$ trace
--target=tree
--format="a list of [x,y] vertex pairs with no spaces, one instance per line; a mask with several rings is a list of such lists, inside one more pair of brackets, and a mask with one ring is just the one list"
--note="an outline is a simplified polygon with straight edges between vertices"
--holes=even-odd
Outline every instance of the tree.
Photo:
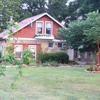
[[47,7],[48,7],[47,12],[56,19],[60,22],[62,22],[63,19],[65,21],[67,14],[66,8],[67,10],[66,2],[69,0],[49,0]]
[[[2,25],[1,21],[2,23],[2,13],[3,5],[1,1],[0,2],[0,26]],[[1,27],[0,30],[1,32]]]
[[45,0],[22,0],[22,4],[26,4],[27,6],[27,11],[31,13],[33,17],[34,14],[35,15],[45,12],[45,7],[46,3]]
[[2,23],[1,28],[2,30],[5,29],[8,22],[10,18],[10,16],[13,16],[13,18],[15,21],[19,21],[18,20],[20,17],[19,12],[21,12],[20,8],[21,10],[21,0],[16,0],[18,1],[14,0],[1,0],[1,2],[3,6],[1,13],[2,17],[1,21]]
[[86,29],[85,28],[84,33],[88,38],[89,39],[93,39],[93,42],[99,45],[100,45],[100,15],[98,11],[93,11],[95,12],[91,12],[86,15],[87,17],[85,21],[85,24],[89,23],[88,24],[88,25]]
[[86,30],[88,26],[89,29],[91,27],[91,23],[86,23],[85,20],[82,20],[78,19],[78,20],[71,22],[68,24],[68,28],[64,29],[66,28],[62,28],[58,30],[58,34],[62,39],[66,40],[67,46],[70,47],[75,48],[73,49],[78,49],[79,47],[83,47],[79,49],[82,51],[95,51],[96,49],[96,45],[97,47],[96,43],[93,42],[93,38],[90,38],[90,39],[84,34],[84,30]]
[[[100,10],[100,0],[84,0],[82,3],[82,4],[79,9],[79,13],[78,11],[79,16],[82,16],[86,18],[85,14],[89,13],[90,12],[97,11],[95,10]],[[76,0],[79,1],[81,0]]]
[[14,0],[1,0],[1,4],[3,4],[3,8],[1,12],[2,16],[2,21],[1,19],[2,23],[2,26],[0,26],[2,30],[5,29],[8,22],[10,18],[10,16],[13,16],[13,19],[18,22],[26,18],[39,14],[45,12],[45,4],[46,4],[45,0],[16,0],[18,1]]
[[[86,17],[85,13],[86,14],[90,12],[92,12],[98,10],[100,11],[100,0],[75,0],[69,4],[68,7],[68,11],[70,11],[69,14],[70,17],[69,18],[70,22],[71,21],[75,20],[79,18],[85,19]],[[71,13],[70,14],[70,12],[71,12]]]
[[[79,9],[83,3],[84,0],[73,0],[75,1],[71,2],[67,5],[66,13],[67,17],[66,15],[66,21],[65,19],[66,23],[66,24],[71,23],[70,22],[75,20],[79,18],[78,11],[79,13]],[[66,26],[67,26],[68,25],[66,25]]]

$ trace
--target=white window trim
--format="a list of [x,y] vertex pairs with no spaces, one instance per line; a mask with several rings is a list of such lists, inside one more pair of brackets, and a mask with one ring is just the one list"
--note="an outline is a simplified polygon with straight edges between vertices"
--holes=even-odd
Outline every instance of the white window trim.
[[37,24],[38,22],[42,22],[42,26],[43,24],[42,29],[42,33],[43,35],[44,26],[44,22],[42,21],[36,21],[36,32],[35,32],[37,35]]
[[[48,44],[48,48],[51,49],[55,48],[54,47],[54,43],[53,42],[49,42]],[[49,43],[53,43],[53,47],[49,47]]]
[[[21,46],[22,47],[22,51],[21,52],[23,51],[23,45],[14,45],[14,49],[16,46]],[[14,55],[15,53],[15,48],[14,50]],[[22,58],[22,53],[21,56]]]
[[45,21],[45,34],[47,34],[46,31],[46,23],[48,23],[48,22],[52,24],[51,36],[52,34],[53,36],[53,22],[51,21]]

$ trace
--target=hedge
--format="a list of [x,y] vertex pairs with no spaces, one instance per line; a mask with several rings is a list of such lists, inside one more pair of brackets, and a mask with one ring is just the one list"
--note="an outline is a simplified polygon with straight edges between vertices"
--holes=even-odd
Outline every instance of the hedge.
[[52,61],[56,61],[56,62],[64,64],[65,62],[67,64],[69,61],[69,57],[66,53],[62,52],[58,52],[56,53],[43,53],[41,57],[41,62],[43,63]]

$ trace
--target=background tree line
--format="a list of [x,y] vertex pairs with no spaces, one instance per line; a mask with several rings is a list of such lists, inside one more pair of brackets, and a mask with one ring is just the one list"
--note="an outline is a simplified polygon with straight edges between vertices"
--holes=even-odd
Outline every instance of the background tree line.
[[65,26],[69,26],[67,24],[70,22],[75,20],[79,18],[85,19],[86,18],[85,13],[86,15],[89,11],[90,12],[94,11],[98,9],[100,10],[100,1],[98,0],[74,0],[74,1],[69,3],[69,5],[65,4],[69,1],[67,0],[49,0],[49,2],[48,3],[43,0],[1,0],[0,3],[0,25],[1,31],[5,29],[8,21],[9,21],[11,15],[12,17],[13,15],[13,19],[18,22],[24,19],[41,13],[46,12],[48,13],[60,22],[62,22],[62,19],[65,23]]

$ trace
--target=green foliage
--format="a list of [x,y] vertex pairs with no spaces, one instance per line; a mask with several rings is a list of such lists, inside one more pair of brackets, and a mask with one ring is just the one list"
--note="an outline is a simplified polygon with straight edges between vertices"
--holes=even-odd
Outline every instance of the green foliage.
[[11,89],[16,89],[17,85],[14,83],[11,84]]
[[0,76],[5,76],[5,73],[4,73],[6,70],[5,66],[1,65],[0,68]]
[[[1,0],[1,2],[3,6],[1,13],[2,15],[2,20],[1,21],[3,26],[1,26],[1,28],[2,30],[6,28],[7,25],[11,15],[12,17],[13,15],[14,20],[17,21],[20,19],[20,14],[21,12],[20,8],[21,10],[21,0],[16,0],[18,1],[14,0]],[[9,26],[9,28],[10,28],[10,27]]]
[[5,55],[1,58],[1,61],[5,61],[10,64],[13,64],[15,61],[15,54],[12,52],[13,48],[11,44],[10,45],[6,47],[6,51],[7,51]]
[[[100,1],[98,0],[75,0],[67,5],[66,4],[68,0],[49,0],[49,2],[48,3],[44,2],[47,0],[16,0],[18,1],[14,0],[1,0],[0,3],[0,11],[2,14],[1,19],[3,20],[0,20],[3,24],[3,26],[1,26],[1,28],[2,30],[6,28],[6,24],[7,24],[10,17],[11,16],[13,16],[14,20],[18,22],[21,21],[26,18],[45,12],[49,13],[49,14],[59,21],[62,22],[62,20],[64,20],[66,24],[66,27],[68,23],[75,20],[80,18],[84,19],[86,18],[85,14],[88,14],[86,13],[91,12],[97,10],[97,9],[100,10]],[[25,3],[27,7],[24,6]]]
[[94,12],[89,13],[86,15],[87,17],[85,21],[85,24],[89,23],[88,24],[88,25],[86,29],[84,30],[84,34],[89,38],[87,39],[92,39],[94,43],[98,44],[99,46],[100,44],[100,15],[98,11],[94,11]]
[[30,49],[27,48],[23,50],[22,55],[22,60],[24,64],[29,64],[30,63],[32,59],[31,56],[33,55],[30,50]]
[[90,12],[97,11],[95,10],[100,10],[100,0],[74,0],[80,2],[81,4],[79,8],[78,16],[79,14],[79,16],[83,16],[83,18],[86,18],[85,14],[89,13]]
[[67,54],[63,52],[58,52],[56,53],[46,53],[42,54],[42,58],[41,59],[42,63],[55,61],[59,63],[68,63],[69,62],[69,58]]
[[21,61],[21,60],[14,59],[13,65],[20,65]]
[[60,22],[62,22],[63,19],[65,21],[67,14],[67,10],[66,12],[67,8],[66,4],[67,0],[49,0],[49,2],[47,6],[48,6],[47,12],[56,19]]
[[70,2],[67,8],[66,14],[67,12],[66,22],[68,23],[72,21],[76,20],[80,18],[82,19],[86,19],[86,15],[84,14],[89,14],[87,13],[92,12],[98,10],[100,11],[100,0],[73,0],[73,2]]
[[41,60],[42,58],[43,53],[40,49],[38,52],[38,60]]
[[37,61],[35,60],[31,60],[31,63],[30,61],[29,66],[33,66],[38,67],[39,66]]
[[[58,34],[62,40],[63,39],[66,40],[66,43],[69,48],[70,46],[75,49],[77,49],[81,46],[83,46],[83,47],[79,49],[82,51],[95,51],[97,47],[97,43],[96,42],[94,42],[99,40],[99,27],[100,29],[99,25],[100,27],[99,22],[99,20],[97,20],[97,17],[99,15],[93,12],[90,14],[90,12],[87,16],[87,19],[85,20],[81,20],[79,19],[75,21],[71,22],[68,24],[68,28],[66,28],[68,29],[62,28],[58,30]],[[94,40],[95,38],[95,41]]]
[[17,62],[18,66],[17,64],[18,70],[18,74],[17,74],[15,78],[14,76],[14,81],[11,85],[12,90],[13,89],[17,87],[16,86],[15,82],[18,80],[19,76],[22,76],[22,69],[21,71],[22,67],[22,65],[23,63],[21,59],[19,63],[16,59],[15,61],[15,54],[13,52],[14,49],[11,43],[10,42],[10,38],[12,38],[13,37],[14,40],[14,37],[12,36],[13,30],[12,31],[12,26],[14,29],[18,29],[18,25],[12,20],[11,20],[9,25],[8,26],[7,40],[6,38],[7,45],[5,46],[7,46],[6,49],[6,54],[0,58],[1,63],[0,68],[0,76],[3,75],[1,76],[5,76],[5,72],[4,74],[6,68],[8,64],[16,64]]
[[90,67],[85,70],[90,71],[92,72],[93,71],[98,71],[97,68],[98,67]]
[[15,54],[10,52],[9,52],[4,56],[4,60],[7,62],[9,62],[9,64],[13,64],[15,60]]

